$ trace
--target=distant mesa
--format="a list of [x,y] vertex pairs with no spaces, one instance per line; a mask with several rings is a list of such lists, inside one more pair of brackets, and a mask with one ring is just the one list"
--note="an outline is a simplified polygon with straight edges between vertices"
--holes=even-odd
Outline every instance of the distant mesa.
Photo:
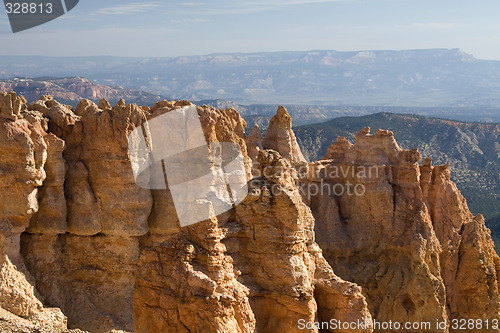
[[[169,58],[141,58],[107,57],[50,58],[0,57],[0,72],[5,72],[7,77],[19,75],[40,76],[64,76],[85,74],[92,82],[114,86],[123,86],[177,99],[202,100],[232,100],[239,104],[269,104],[282,103],[307,105],[376,106],[411,107],[500,107],[500,70],[500,62],[478,59],[460,49],[394,50],[366,50],[347,52],[328,50],[258,53],[235,53]],[[37,66],[26,68],[25,64],[37,61]]]
[[161,96],[133,89],[125,89],[121,87],[112,87],[105,85],[95,83],[83,77],[69,77],[65,78],[47,77],[39,77],[37,78],[14,78],[6,80],[0,80],[0,91],[14,91],[18,94],[24,96],[29,102],[34,101],[41,95],[50,95],[61,102],[75,107],[81,99],[85,98],[98,103],[100,99],[106,98],[110,103],[115,104],[121,99],[124,98],[130,102],[139,104],[152,106],[158,100],[163,99]]

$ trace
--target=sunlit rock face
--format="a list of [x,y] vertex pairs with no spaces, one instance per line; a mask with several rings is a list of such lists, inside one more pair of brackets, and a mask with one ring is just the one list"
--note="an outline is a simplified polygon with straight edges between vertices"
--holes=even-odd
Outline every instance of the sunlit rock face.
[[[311,163],[307,188],[315,189],[304,194],[305,200],[310,206],[316,221],[315,229],[318,243],[323,250],[325,257],[339,276],[362,286],[371,314],[380,322],[396,321],[403,322],[454,322],[461,319],[496,319],[499,313],[498,282],[499,262],[488,230],[481,215],[474,217],[468,209],[465,200],[451,180],[448,166],[432,166],[430,160],[426,159],[419,166],[420,155],[416,150],[404,151],[399,148],[391,132],[379,130],[371,135],[368,127],[356,134],[356,142],[352,144],[341,138],[332,144],[323,160]],[[432,332],[453,332],[459,330],[433,325]],[[470,329],[474,332],[485,331],[481,329]],[[348,185],[353,189],[349,194]],[[497,331],[490,326],[489,331]]]
[[327,322],[432,322],[431,332],[454,332],[450,327],[439,328],[434,323],[461,319],[494,319],[500,314],[497,272],[500,263],[482,216],[472,216],[463,197],[451,180],[447,166],[432,166],[429,160],[421,161],[417,150],[402,151],[390,131],[362,129],[353,144],[342,138],[333,143],[323,160],[306,163],[292,131],[292,120],[285,108],[280,107],[263,137],[258,127],[246,138],[244,119],[233,109],[220,110],[209,106],[197,106],[196,113],[210,156],[214,157],[211,143],[230,143],[242,153],[242,172],[229,176],[248,185],[248,194],[234,208],[188,226],[182,226],[168,179],[162,179],[165,188],[138,187],[131,161],[129,135],[153,119],[191,105],[188,101],[159,102],[149,109],[120,101],[114,106],[102,99],[98,105],[83,99],[74,110],[45,95],[31,105],[11,92],[0,96],[0,256],[0,310],[9,314],[8,323],[22,326],[27,332],[35,332],[34,319],[51,332],[61,332],[67,327],[95,332],[372,332],[374,328],[338,329],[319,324]]

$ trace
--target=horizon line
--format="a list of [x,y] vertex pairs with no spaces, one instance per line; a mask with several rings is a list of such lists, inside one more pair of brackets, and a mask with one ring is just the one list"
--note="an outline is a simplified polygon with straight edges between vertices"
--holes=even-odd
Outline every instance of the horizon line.
[[460,51],[478,60],[495,61],[500,61],[500,59],[486,59],[476,58],[473,53],[469,53],[458,47],[454,48],[446,48],[427,48],[405,49],[371,49],[345,50],[341,51],[333,49],[318,49],[296,50],[267,51],[235,52],[218,52],[202,54],[181,55],[175,56],[133,56],[111,55],[90,55],[68,56],[60,56],[56,55],[52,56],[42,55],[4,55],[0,54],[0,57],[32,58],[69,58],[73,59],[84,58],[113,58],[136,59],[173,59],[185,57],[198,57],[224,55],[246,55],[267,54],[290,53],[319,52],[353,53],[366,52],[394,52],[417,51]]

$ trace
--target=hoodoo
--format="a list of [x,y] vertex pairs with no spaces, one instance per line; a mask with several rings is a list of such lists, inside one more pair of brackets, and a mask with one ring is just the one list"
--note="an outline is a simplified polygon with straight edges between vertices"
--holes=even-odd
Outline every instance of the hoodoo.
[[[378,130],[372,135],[368,127],[360,131],[352,143],[339,137],[322,160],[306,163],[292,129],[292,119],[284,107],[279,108],[262,140],[258,127],[246,138],[244,119],[233,109],[220,110],[206,105],[196,107],[206,142],[230,142],[241,148],[245,169],[242,175],[249,184],[249,195],[230,211],[186,227],[180,226],[170,189],[144,189],[135,184],[127,138],[132,131],[149,120],[192,103],[162,101],[149,108],[120,102],[113,107],[104,99],[99,104],[83,99],[74,110],[46,95],[28,106],[24,98],[13,93],[0,93],[0,332],[64,332],[70,329],[92,332],[241,332],[459,332],[459,320],[484,320],[481,329],[477,324],[467,332],[499,332],[500,297],[498,279],[500,262],[482,215],[472,216],[464,198],[451,180],[448,166],[433,166],[428,158],[422,161],[418,150],[401,150],[391,131]],[[337,193],[331,190],[349,185],[364,191]],[[418,323],[430,326],[398,326]]]

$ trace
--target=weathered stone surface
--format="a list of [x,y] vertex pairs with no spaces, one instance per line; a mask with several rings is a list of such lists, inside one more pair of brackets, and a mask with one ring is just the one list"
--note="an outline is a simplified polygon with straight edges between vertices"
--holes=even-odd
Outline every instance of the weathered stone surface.
[[279,152],[283,157],[289,159],[293,165],[303,165],[307,163],[303,156],[292,129],[292,119],[285,107],[279,106],[276,115],[271,118],[266,134],[262,142],[263,149],[272,149]]
[[46,178],[39,190],[38,194],[39,210],[31,217],[29,228],[26,230],[31,233],[50,234],[62,234],[66,232],[67,228],[67,213],[66,200],[64,194],[64,188],[66,168],[65,161],[62,156],[65,143],[53,134],[50,133],[44,136],[44,140],[47,145],[47,159],[45,164]]
[[[251,161],[247,154],[244,131],[246,124],[242,117],[233,109],[219,110],[209,106],[196,107],[205,139],[208,145],[208,150],[212,149],[211,143],[231,143],[240,149],[243,157],[243,161],[245,168],[245,174],[237,174],[231,181],[244,184],[249,179],[251,171]],[[166,190],[152,190],[154,201],[151,213],[149,218],[150,234],[170,234],[179,230],[180,226],[168,184]],[[181,107],[193,105],[187,101],[180,101],[174,102],[162,101],[157,103],[149,110],[148,119],[153,119]],[[189,159],[193,156],[188,156],[186,163],[179,163],[182,169],[194,167],[189,165]],[[196,131],[196,127],[188,128],[189,133]],[[156,144],[164,144],[161,142],[152,142],[153,146]],[[194,189],[195,192],[200,189]]]
[[246,138],[244,132],[244,128],[246,127],[246,123],[236,110],[229,108],[223,111],[210,106],[203,106],[197,108],[201,123],[207,143],[216,142],[222,142],[233,143],[238,145],[243,155],[247,173],[247,178],[250,179],[251,165],[251,160],[248,156],[246,144]]
[[[312,195],[308,194],[316,220],[316,232],[320,246],[324,249],[326,258],[342,278],[361,284],[365,292],[370,310],[376,320],[383,322],[394,321],[402,322],[441,321],[447,319],[444,283],[440,275],[439,256],[441,249],[433,231],[429,214],[420,194],[417,172],[418,168],[409,154],[400,150],[392,136],[379,131],[371,136],[366,128],[357,135],[356,145],[350,146],[339,140],[336,144],[348,148],[341,154],[336,154],[335,159],[312,184],[323,187]],[[363,191],[348,191],[349,184],[362,187]],[[326,191],[340,188],[343,192],[330,193]],[[362,167],[377,166],[363,173]],[[433,332],[443,331],[434,328]],[[375,174],[370,177],[370,170]],[[338,168],[341,172],[335,173]]]
[[124,106],[120,103],[112,109],[101,110],[90,100],[82,100],[74,111],[58,103],[54,103],[47,111],[46,116],[57,126],[56,131],[67,144],[64,156],[68,165],[66,181],[69,185],[65,187],[68,210],[68,231],[77,235],[90,235],[102,232],[109,235],[126,236],[138,236],[148,232],[147,220],[152,206],[151,191],[142,189],[135,184],[128,155],[128,145],[127,136],[133,129],[144,121],[146,117],[143,110],[134,105]]
[[98,108],[102,110],[110,109],[112,108],[110,103],[105,99],[104,98],[99,101]]
[[253,162],[257,162],[257,158],[259,153],[259,151],[263,149],[262,144],[262,134],[257,124],[255,124],[249,136],[246,140],[247,149],[248,151],[248,155],[252,161]]
[[0,187],[1,191],[0,212],[1,223],[6,224],[5,229],[15,233],[21,233],[28,225],[31,215],[38,210],[37,187],[41,185],[46,176],[44,166],[47,156],[47,146],[43,138],[43,130],[40,124],[32,124],[23,118],[16,121],[0,118]]
[[133,299],[135,280],[136,265],[139,258],[139,240],[135,238],[103,235],[91,236],[78,236],[70,234],[56,236],[48,235],[35,235],[25,234],[22,239],[23,253],[27,266],[35,277],[38,289],[45,299],[46,304],[50,304],[58,307],[68,316],[68,326],[75,328],[79,328],[94,332],[107,332],[113,329],[133,331]]
[[[280,154],[271,150],[262,150],[258,158],[262,177],[253,179],[253,191],[242,204],[236,207],[236,220],[230,223],[227,244],[229,253],[234,257],[236,266],[241,272],[240,281],[245,285],[250,286],[250,301],[256,317],[258,332],[298,332],[303,331],[297,324],[301,321],[313,324],[318,317],[328,323],[330,319],[364,321],[371,318],[359,286],[342,280],[336,276],[323,257],[319,248],[314,240],[314,219],[309,208],[304,204],[293,180],[295,171],[288,160],[281,158]],[[353,332],[372,332],[368,330],[353,330]],[[309,332],[317,332],[313,328]],[[340,304],[349,305],[345,308]]]
[[226,249],[221,240],[224,236],[222,231],[218,226],[217,220],[213,219],[184,228],[179,234],[166,238],[151,239],[152,243],[142,251],[139,264],[141,268],[137,278],[134,305],[135,332],[142,332],[255,332],[255,319],[247,298],[248,289],[236,280],[236,273],[231,257],[226,254]]
[[23,117],[19,114],[24,106],[25,107],[26,100],[21,96],[18,97],[14,91],[9,93],[5,92],[0,92],[0,118],[3,118],[11,120],[16,120]]
[[39,299],[34,287],[33,280],[26,268],[20,250],[20,235],[28,227],[30,219],[38,210],[39,204],[37,198],[38,187],[42,185],[46,177],[45,165],[47,158],[47,144],[50,140],[44,130],[46,124],[35,114],[27,114],[24,118],[20,111],[26,109],[24,99],[12,93],[0,96],[2,100],[0,122],[0,296],[0,309],[12,313],[6,321],[15,320],[16,316],[38,322],[38,328],[59,331],[66,329],[66,318],[59,309],[45,308]]
[[[103,99],[98,105],[84,99],[75,110],[45,96],[26,107],[23,98],[3,93],[0,111],[0,316],[4,311],[14,322],[19,315],[44,323],[39,332],[57,332],[65,329],[65,314],[71,327],[97,332],[321,332],[313,322],[358,322],[373,318],[380,322],[432,322],[456,319],[497,319],[500,314],[498,274],[500,263],[482,216],[473,217],[450,176],[447,166],[432,166],[429,159],[419,166],[420,154],[415,150],[401,150],[390,131],[378,130],[372,136],[368,127],[357,133],[355,145],[339,137],[322,160],[306,165],[291,129],[291,117],[280,106],[260,146],[260,132],[255,129],[249,138],[244,136],[245,120],[233,109],[220,110],[206,106],[197,108],[206,142],[230,142],[242,151],[246,171],[231,176],[250,183],[250,194],[232,210],[188,227],[181,227],[170,190],[145,190],[135,184],[130,164],[127,135],[144,122],[192,103],[160,101],[150,108],[120,103],[113,107]],[[371,327],[339,332],[372,332]],[[455,332],[433,326],[428,332]],[[299,321],[311,324],[306,330],[299,327]]]
[[[450,179],[450,172],[447,165],[439,166],[432,166],[430,160],[426,159],[421,167],[421,183],[424,199],[429,208],[436,235],[441,244],[442,250],[440,257],[442,277],[445,283],[448,307],[451,319],[473,318],[482,318],[486,319],[497,318],[500,312],[499,281],[500,259],[495,252],[489,231],[484,224],[484,218],[480,215],[474,217],[469,211],[465,198],[461,195],[456,186]],[[491,333],[499,331],[490,328]]]
[[59,308],[44,308],[43,304],[38,300],[35,294],[35,290],[33,284],[28,281],[24,273],[20,272],[18,268],[10,261],[9,257],[4,254],[0,259],[0,309],[6,310],[19,317],[31,320],[33,322],[37,322],[40,328],[44,326],[53,330],[66,330],[66,318]]
[[328,147],[327,152],[323,158],[324,160],[330,159],[339,160],[343,160],[348,150],[352,147],[352,143],[351,143],[343,137],[338,137],[336,141],[330,146]]
[[[491,239],[490,232],[485,226],[483,215],[478,215],[471,221],[465,225],[462,234],[463,238],[459,250],[459,263],[456,273],[456,279],[448,284],[451,293],[456,293],[450,302],[451,318],[498,318],[500,311],[500,301],[498,296],[499,285],[500,259],[494,251],[494,245]],[[490,332],[496,332],[499,330],[489,329]],[[448,267],[443,267],[444,272]]]
[[[498,317],[498,286],[497,277],[498,257],[494,252],[490,237],[480,217],[473,218],[463,198],[450,180],[448,166],[432,167],[427,159],[421,167],[415,163],[421,158],[416,150],[402,151],[397,145],[391,132],[379,130],[372,136],[367,128],[357,134],[355,146],[340,139],[330,147],[326,157],[332,159],[313,163],[310,167],[309,185],[320,187],[320,191],[308,191],[305,195],[316,218],[316,233],[318,242],[335,271],[343,278],[357,283],[363,287],[371,313],[378,321],[420,322],[427,321],[432,322],[456,319],[490,319]],[[350,181],[351,188],[359,184],[364,191],[348,193],[328,193],[341,188],[345,190]],[[448,332],[448,329],[438,329],[434,324],[432,332]],[[470,332],[483,332],[479,328]]]

